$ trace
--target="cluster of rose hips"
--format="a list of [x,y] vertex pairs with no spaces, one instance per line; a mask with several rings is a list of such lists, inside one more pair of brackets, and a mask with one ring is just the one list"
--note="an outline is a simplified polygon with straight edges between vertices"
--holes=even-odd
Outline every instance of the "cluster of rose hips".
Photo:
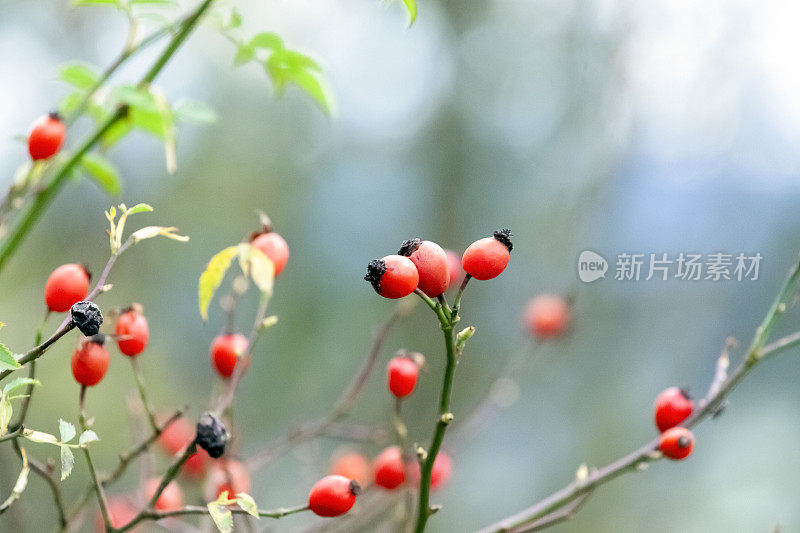
[[512,249],[510,230],[501,230],[494,233],[493,237],[481,239],[471,244],[463,254],[459,264],[457,255],[451,251],[446,251],[436,243],[415,238],[403,242],[397,254],[389,255],[369,262],[365,278],[381,296],[392,299],[402,298],[417,290],[432,298],[440,296],[450,287],[457,283],[462,269],[469,276],[479,280],[486,280],[494,278],[504,271],[509,261],[509,254]]
[[672,387],[663,391],[657,398],[655,404],[655,423],[661,434],[658,447],[665,457],[675,460],[683,459],[689,456],[694,448],[694,436],[690,430],[679,425],[693,413],[693,403],[687,391],[676,387]]

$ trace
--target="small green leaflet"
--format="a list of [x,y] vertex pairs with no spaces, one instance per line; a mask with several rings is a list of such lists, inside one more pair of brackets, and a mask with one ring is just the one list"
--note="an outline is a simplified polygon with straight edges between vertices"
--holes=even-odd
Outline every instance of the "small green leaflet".
[[99,438],[95,432],[91,430],[86,430],[80,435],[79,442],[79,446],[85,446],[90,443],[94,442],[99,441]]
[[98,75],[92,67],[84,63],[69,63],[62,66],[59,70],[58,77],[63,81],[78,89],[85,90],[93,86],[98,81]]
[[115,196],[119,195],[121,191],[121,183],[118,171],[111,163],[96,153],[90,153],[84,154],[80,164],[82,168],[90,178],[106,192],[110,195]]
[[21,366],[17,360],[6,346],[0,343],[0,369],[7,370],[15,370],[21,368]]
[[214,109],[202,102],[195,100],[184,99],[176,102],[173,112],[176,118],[181,121],[209,124],[218,121],[218,116]]
[[69,446],[63,444],[60,446],[61,458],[61,481],[65,480],[70,474],[73,468],[74,464],[74,455],[72,451]]
[[67,443],[73,439],[76,434],[76,430],[75,426],[70,423],[63,420],[64,419],[59,419],[59,430],[61,438],[61,443]]
[[2,394],[5,396],[12,392],[20,387],[30,385],[39,385],[41,384],[38,380],[30,378],[24,377],[18,377],[6,384],[3,389]]

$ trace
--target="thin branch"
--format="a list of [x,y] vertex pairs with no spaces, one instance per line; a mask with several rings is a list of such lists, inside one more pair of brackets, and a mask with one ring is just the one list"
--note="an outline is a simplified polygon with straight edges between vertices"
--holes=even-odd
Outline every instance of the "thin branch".
[[375,331],[372,342],[360,370],[339,397],[330,413],[323,418],[305,423],[290,430],[286,435],[255,454],[247,462],[247,467],[252,472],[257,469],[261,468],[289,450],[295,445],[313,439],[331,432],[335,432],[339,422],[347,417],[350,413],[374,369],[384,343],[392,329],[400,319],[408,314],[411,308],[407,301],[402,301],[396,306],[392,313]]
[[[115,530],[117,533],[122,533],[131,529],[143,521],[152,520],[160,520],[166,518],[191,515],[209,515],[209,508],[201,506],[187,506],[182,508],[168,511],[146,510],[142,512],[133,520],[124,526]],[[276,519],[310,510],[308,505],[289,508],[283,508],[274,510],[258,512],[259,517]],[[245,510],[234,508],[228,508],[232,514],[243,515],[249,515]]]
[[[663,458],[658,449],[660,440],[656,438],[635,451],[600,469],[592,471],[585,480],[575,481],[537,503],[518,513],[480,530],[479,533],[506,533],[517,530],[521,526],[530,525],[571,503],[583,495],[627,472],[641,470],[649,462]],[[683,427],[692,428],[703,420],[717,411],[727,397],[755,366],[759,361],[773,354],[800,343],[800,332],[792,334],[765,346],[767,337],[774,326],[778,317],[785,312],[787,303],[796,290],[800,277],[800,263],[793,269],[762,323],[757,329],[750,348],[744,359],[735,370],[726,377],[720,386],[710,386],[710,393],[693,414],[682,423]]]

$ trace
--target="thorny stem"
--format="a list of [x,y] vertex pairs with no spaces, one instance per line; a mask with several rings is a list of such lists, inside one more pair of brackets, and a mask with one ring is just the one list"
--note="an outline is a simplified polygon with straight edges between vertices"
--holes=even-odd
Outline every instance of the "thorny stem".
[[[583,479],[578,479],[539,502],[518,513],[480,530],[479,533],[502,533],[528,531],[522,528],[550,516],[583,495],[627,472],[641,470],[648,463],[663,458],[658,451],[659,439],[657,438],[635,451],[600,469],[592,471]],[[755,366],[761,359],[800,344],[800,332],[794,333],[767,345],[766,341],[779,316],[785,311],[789,300],[795,292],[800,278],[800,263],[794,267],[782,289],[770,308],[763,322],[757,329],[752,343],[742,362],[736,368],[720,385],[716,377],[706,396],[699,404],[698,408],[682,425],[688,428],[692,428],[710,415],[716,413],[727,397]],[[723,352],[721,358],[727,357],[727,353]]]
[[[127,116],[128,108],[123,105],[97,127],[95,131],[64,163],[56,172],[53,178],[37,195],[12,231],[0,246],[0,271],[2,269],[66,182],[72,171],[80,162],[85,154],[93,148],[115,124]],[[186,39],[204,13],[215,0],[203,0],[199,6],[192,12],[180,26],[180,28],[139,83],[139,87],[146,87],[152,82]]]

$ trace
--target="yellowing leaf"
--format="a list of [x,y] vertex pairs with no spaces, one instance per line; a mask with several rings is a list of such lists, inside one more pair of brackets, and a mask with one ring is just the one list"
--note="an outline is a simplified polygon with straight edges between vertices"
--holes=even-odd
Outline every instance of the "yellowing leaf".
[[57,438],[53,435],[39,431],[31,430],[23,430],[23,436],[32,442],[49,444],[58,445],[59,443]]
[[221,251],[211,258],[205,270],[200,277],[198,293],[200,313],[204,321],[208,318],[207,313],[208,307],[215,292],[222,280],[233,259],[239,251],[239,246],[231,246]]
[[409,28],[415,22],[417,15],[417,11],[416,0],[402,0],[409,14]]
[[253,498],[249,494],[245,493],[237,493],[236,496],[237,503],[239,507],[252,516],[259,518],[258,510],[257,505]]
[[4,435],[7,431],[8,425],[11,419],[12,413],[12,407],[10,401],[3,397],[0,401],[0,436]]
[[273,288],[275,272],[274,263],[259,249],[247,243],[239,245],[239,260],[243,272],[252,279],[255,284],[264,295],[271,296]]

